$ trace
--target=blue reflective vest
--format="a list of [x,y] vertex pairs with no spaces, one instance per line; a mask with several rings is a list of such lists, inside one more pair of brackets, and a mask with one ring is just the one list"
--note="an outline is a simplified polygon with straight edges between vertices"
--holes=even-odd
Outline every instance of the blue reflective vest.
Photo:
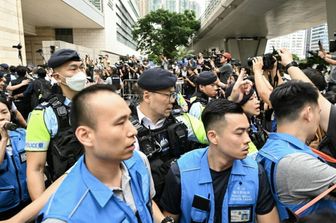
[[[271,185],[271,189],[277,205],[277,207],[281,221],[287,220],[290,216],[286,208],[293,212],[294,212],[309,202],[309,201],[298,204],[285,204],[280,201],[279,197],[276,192],[276,178],[277,166],[280,160],[284,157],[290,154],[297,153],[305,153],[310,155],[316,158],[321,159],[306,145],[301,141],[294,137],[288,134],[282,133],[271,133],[266,143],[262,149],[258,153],[257,157],[257,161],[261,163],[264,167],[270,183]],[[319,209],[330,208],[328,209],[336,210],[336,202],[329,200],[321,200],[303,212],[299,217],[303,217]]]
[[[112,190],[103,184],[88,171],[85,164],[82,156],[73,167],[51,199],[41,212],[37,222],[43,221],[48,218],[56,218],[65,221],[69,223],[74,222],[98,222],[102,223],[107,222],[138,222],[136,215],[126,203],[114,194]],[[130,184],[134,200],[138,215],[142,222],[150,223],[153,222],[151,214],[150,180],[150,176],[143,160],[135,150],[133,156],[124,162],[128,170],[131,179]]]
[[[192,151],[182,156],[177,162],[180,171],[181,179],[181,212],[180,221],[181,223],[198,222],[214,222],[215,202],[211,175],[208,162],[208,148],[203,148]],[[222,222],[255,222],[255,210],[257,203],[259,187],[258,164],[252,159],[247,157],[245,160],[235,160],[232,169],[231,174],[223,201],[222,210]],[[200,205],[194,203],[195,197],[210,201],[210,209],[206,210],[196,207]]]
[[19,205],[21,201],[22,202],[30,200],[27,188],[26,179],[26,164],[25,141],[26,131],[20,128],[15,131],[9,131],[9,137],[12,149],[12,156],[6,150],[3,162],[0,165],[0,212],[4,212]]

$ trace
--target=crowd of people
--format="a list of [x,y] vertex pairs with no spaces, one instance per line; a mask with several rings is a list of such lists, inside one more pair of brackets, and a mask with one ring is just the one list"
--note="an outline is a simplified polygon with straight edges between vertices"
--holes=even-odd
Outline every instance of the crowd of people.
[[[1,63],[0,80],[0,218],[1,222],[27,222],[32,221],[48,223],[77,222],[254,222],[262,223],[293,222],[334,222],[336,208],[335,189],[312,204],[309,203],[336,183],[336,129],[335,84],[327,79],[320,71],[311,67],[301,70],[287,49],[278,49],[276,58],[272,54],[251,58],[250,67],[243,67],[226,51],[205,58],[202,54],[175,62],[170,61],[162,55],[160,64],[156,66],[147,60],[140,60],[132,56],[112,65],[107,54],[95,62],[87,56],[83,59],[75,50],[61,49],[52,54],[46,66],[39,66],[32,69],[22,66],[10,66]],[[331,65],[336,64],[336,58],[321,50],[318,55]]]

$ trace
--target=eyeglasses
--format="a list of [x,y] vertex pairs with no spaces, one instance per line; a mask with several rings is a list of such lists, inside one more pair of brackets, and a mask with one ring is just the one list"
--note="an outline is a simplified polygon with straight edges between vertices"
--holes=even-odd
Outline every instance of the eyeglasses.
[[151,92],[159,94],[162,95],[164,95],[168,97],[169,97],[170,100],[175,100],[177,97],[177,93],[175,92],[170,93],[166,93],[154,91]]

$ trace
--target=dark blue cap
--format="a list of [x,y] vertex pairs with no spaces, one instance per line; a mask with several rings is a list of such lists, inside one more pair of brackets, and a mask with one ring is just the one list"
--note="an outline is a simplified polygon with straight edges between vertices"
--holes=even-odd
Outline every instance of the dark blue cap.
[[201,72],[198,76],[195,81],[197,83],[195,84],[204,85],[208,85],[213,83],[217,81],[217,75],[210,71],[205,71]]
[[140,87],[146,90],[151,91],[161,90],[176,86],[175,85],[177,80],[177,77],[168,71],[160,68],[152,68],[147,70],[142,74],[141,74],[137,82]]
[[79,54],[74,50],[70,49],[60,49],[52,54],[48,62],[48,66],[52,68],[55,68],[60,66],[67,62],[72,61],[81,61]]
[[8,64],[4,63],[0,64],[1,67],[5,69],[8,69],[9,68]]

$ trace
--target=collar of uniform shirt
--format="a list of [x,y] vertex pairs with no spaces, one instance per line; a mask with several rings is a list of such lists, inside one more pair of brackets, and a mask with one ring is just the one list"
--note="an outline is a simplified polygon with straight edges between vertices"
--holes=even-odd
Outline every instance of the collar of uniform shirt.
[[146,128],[151,129],[156,129],[162,127],[164,123],[165,119],[166,118],[163,118],[159,120],[157,121],[159,122],[154,123],[147,117],[143,114],[139,108],[139,106],[137,106],[137,113],[139,122],[145,126]]

